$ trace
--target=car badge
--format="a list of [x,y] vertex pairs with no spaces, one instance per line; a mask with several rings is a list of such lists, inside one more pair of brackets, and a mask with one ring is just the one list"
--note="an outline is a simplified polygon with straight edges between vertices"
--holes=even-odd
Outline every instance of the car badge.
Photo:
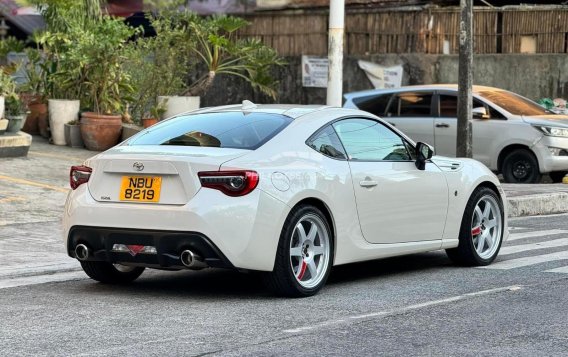
[[129,250],[131,255],[134,256],[135,256],[143,250],[144,250],[145,246],[143,245],[126,245],[126,246]]
[[133,164],[133,168],[137,171],[141,171],[144,170],[144,165],[140,162],[136,162]]

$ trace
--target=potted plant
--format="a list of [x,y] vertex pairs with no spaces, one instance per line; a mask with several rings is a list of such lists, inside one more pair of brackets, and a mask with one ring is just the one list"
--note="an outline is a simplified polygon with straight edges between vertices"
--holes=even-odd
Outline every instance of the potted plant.
[[142,124],[144,128],[147,128],[155,124],[161,119],[162,119],[166,111],[165,105],[162,103],[158,103],[150,108],[149,112],[145,113],[145,116],[142,117]]
[[5,105],[5,98],[15,93],[16,89],[16,85],[7,69],[3,66],[0,70],[0,119],[4,119]]
[[108,17],[103,17],[98,23],[94,24],[91,29],[80,34],[74,47],[67,54],[81,64],[77,69],[81,74],[81,79],[84,90],[82,103],[93,110],[81,114],[80,128],[83,140],[87,149],[97,151],[103,151],[117,144],[120,138],[122,127],[122,116],[123,104],[127,101],[134,90],[130,84],[130,78],[128,74],[123,68],[126,58],[122,52],[129,40],[136,32],[121,20]]
[[25,72],[26,80],[21,89],[22,93],[20,97],[28,103],[29,113],[22,131],[32,134],[40,134],[43,136],[48,136],[47,127],[48,129],[48,116],[47,103],[45,94],[46,76],[41,67],[42,63],[42,57],[41,52],[37,49],[26,49],[27,60],[23,67]]
[[20,131],[24,124],[28,113],[28,108],[26,103],[20,98],[18,94],[14,93],[6,97],[6,117],[8,120],[7,132],[16,133]]
[[84,148],[84,143],[82,139],[80,127],[80,122],[77,120],[75,120],[64,124],[65,136],[65,140],[68,146],[75,148]]

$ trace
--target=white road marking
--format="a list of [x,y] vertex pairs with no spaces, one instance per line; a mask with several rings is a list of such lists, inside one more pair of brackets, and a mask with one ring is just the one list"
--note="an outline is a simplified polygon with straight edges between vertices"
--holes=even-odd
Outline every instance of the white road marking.
[[546,270],[546,272],[559,273],[561,273],[568,274],[568,266],[563,266],[565,267],[561,267],[549,270]]
[[528,244],[524,244],[511,246],[506,246],[502,248],[499,253],[500,256],[523,252],[527,251],[540,249],[560,247],[564,246],[568,246],[568,238],[561,238],[563,239],[558,239]]
[[62,273],[58,273],[47,275],[41,275],[24,277],[16,278],[5,279],[0,280],[0,289],[10,288],[22,286],[57,282],[61,282],[73,280],[80,280],[87,279],[87,276],[82,272],[66,272]]
[[568,251],[562,251],[560,252],[526,257],[496,262],[488,266],[477,267],[481,269],[506,270],[524,267],[541,263],[562,260],[568,260]]
[[441,305],[458,301],[468,298],[472,298],[491,294],[509,291],[517,291],[522,289],[522,287],[518,285],[510,286],[485,290],[450,297],[442,299],[434,300],[422,303],[410,305],[398,308],[370,313],[359,315],[348,316],[344,318],[326,321],[316,324],[292,329],[282,330],[286,333],[298,333],[346,323],[353,320],[358,320],[404,314],[411,311],[433,306]]
[[511,233],[508,240],[506,241],[508,242],[521,239],[530,238],[540,237],[545,236],[559,234],[567,234],[568,230],[553,229],[551,230],[535,231],[529,232],[515,233]]

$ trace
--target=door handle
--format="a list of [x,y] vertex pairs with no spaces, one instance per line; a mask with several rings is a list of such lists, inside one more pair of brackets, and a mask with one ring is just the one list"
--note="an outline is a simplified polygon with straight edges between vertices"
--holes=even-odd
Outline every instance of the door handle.
[[435,126],[438,128],[449,128],[450,126],[449,124],[445,123],[437,123]]
[[390,122],[388,122],[391,126],[396,127],[396,124],[393,123],[389,121]]
[[375,181],[370,180],[366,180],[364,181],[360,181],[360,183],[359,183],[361,187],[365,187],[369,188],[372,187],[377,186],[378,183]]

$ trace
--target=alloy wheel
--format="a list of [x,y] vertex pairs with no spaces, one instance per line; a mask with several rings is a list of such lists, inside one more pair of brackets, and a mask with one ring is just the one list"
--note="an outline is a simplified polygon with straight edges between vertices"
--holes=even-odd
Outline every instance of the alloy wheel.
[[502,234],[503,221],[500,207],[496,199],[491,196],[484,196],[477,202],[472,219],[471,234],[474,247],[479,257],[483,259],[489,259],[494,255],[500,244],[500,238]]
[[294,229],[290,241],[290,263],[292,270],[297,282],[304,288],[312,288],[318,285],[325,276],[330,256],[330,244],[328,231],[325,224],[319,216],[312,214],[306,214],[299,220]]

